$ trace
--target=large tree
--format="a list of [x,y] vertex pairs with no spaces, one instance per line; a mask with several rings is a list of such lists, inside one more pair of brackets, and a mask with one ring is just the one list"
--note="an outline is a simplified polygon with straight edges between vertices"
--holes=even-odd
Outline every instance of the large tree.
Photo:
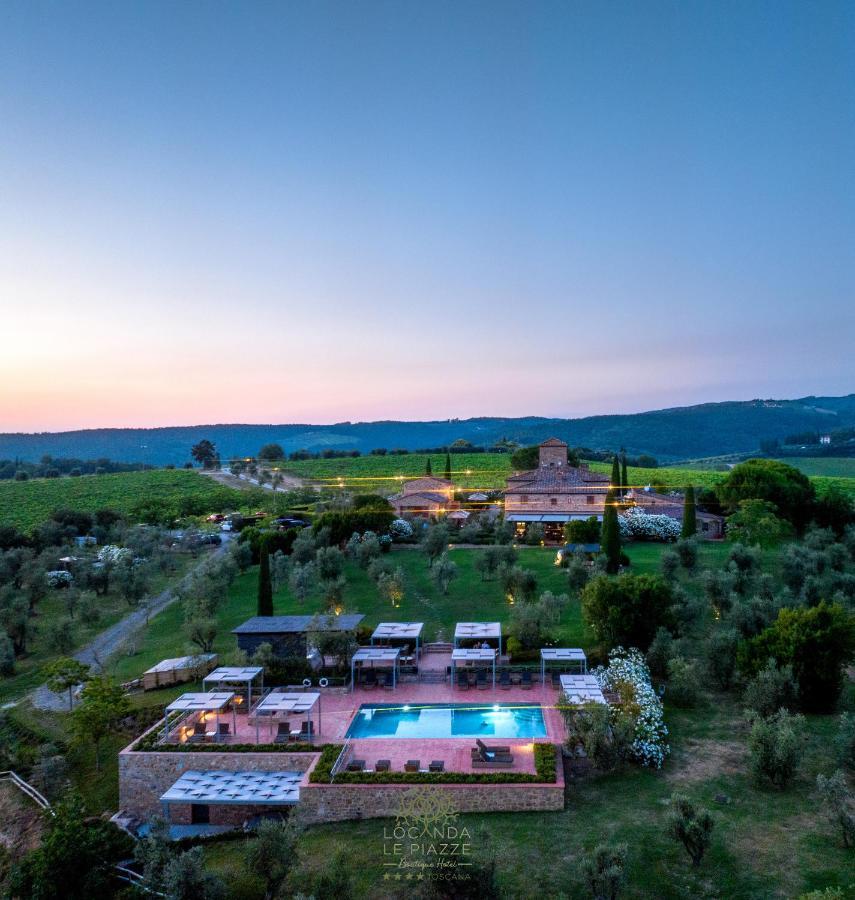
[[449,451],[446,454],[444,476],[446,480],[451,481],[452,470],[451,461],[451,457]]
[[84,746],[90,743],[94,746],[95,752],[96,772],[101,770],[100,750],[102,741],[115,730],[118,725],[130,712],[130,703],[122,688],[106,676],[97,676],[89,680],[81,691],[80,704],[72,715],[72,731],[76,743]]
[[90,666],[72,658],[64,657],[55,660],[46,667],[44,673],[47,677],[46,683],[50,690],[57,694],[68,690],[69,711],[73,709],[73,689],[76,685],[84,683],[90,678]]
[[621,486],[621,478],[620,461],[618,456],[616,453],[613,459],[610,481],[610,486],[618,498],[622,495]]
[[284,459],[285,453],[281,445],[277,443],[267,443],[261,447],[258,453],[258,459],[271,461]]
[[694,487],[690,484],[685,491],[682,524],[681,537],[685,539],[693,537],[697,532],[696,504]]
[[737,465],[716,488],[716,493],[723,506],[730,512],[735,512],[743,500],[761,499],[776,505],[780,516],[791,522],[799,531],[809,522],[814,513],[815,491],[809,479],[797,469],[784,463],[769,459],[751,459]]
[[257,616],[273,616],[273,592],[270,568],[270,556],[266,540],[262,540],[260,548],[260,563],[257,596]]
[[606,495],[601,535],[601,550],[606,560],[606,571],[610,574],[616,574],[620,568],[621,554],[620,528],[618,518],[618,502],[615,489],[611,488]]
[[583,617],[592,628],[598,639],[609,649],[616,646],[633,647],[646,651],[659,627],[668,624],[673,597],[669,584],[662,576],[648,574],[640,575],[624,574],[615,578],[600,576],[590,581],[581,591],[581,602]]
[[218,456],[215,446],[210,440],[204,439],[195,444],[191,449],[191,455],[203,468],[208,469],[213,468]]
[[627,465],[627,458],[625,450],[621,450],[621,484],[622,494],[625,496],[629,488]]

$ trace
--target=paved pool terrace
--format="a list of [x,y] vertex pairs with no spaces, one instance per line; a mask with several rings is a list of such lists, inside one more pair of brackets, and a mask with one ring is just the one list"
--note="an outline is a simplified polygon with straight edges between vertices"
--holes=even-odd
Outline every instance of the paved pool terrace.
[[[350,726],[362,705],[420,706],[448,703],[481,706],[516,704],[541,707],[546,736],[536,738],[498,738],[487,734],[482,738],[487,744],[498,743],[511,746],[515,759],[512,771],[534,772],[533,747],[535,742],[561,743],[566,735],[560,713],[553,707],[560,692],[550,685],[535,684],[528,690],[515,685],[508,689],[494,688],[461,690],[446,683],[418,683],[404,681],[394,690],[379,688],[332,689],[322,690],[320,700],[310,712],[316,734],[314,744],[345,743]],[[475,744],[475,736],[438,738],[373,737],[351,739],[349,758],[365,759],[367,768],[372,769],[378,759],[390,759],[392,770],[402,770],[407,760],[418,759],[425,769],[432,760],[444,760],[446,769],[451,771],[472,772],[470,750]],[[244,713],[238,712],[234,717],[229,713],[222,714],[221,721],[234,723],[233,733],[219,745],[226,752],[230,744],[256,744],[256,723]],[[277,716],[272,725],[264,719],[258,727],[259,743],[270,743],[279,722],[287,721],[295,731],[310,716],[303,714]]]

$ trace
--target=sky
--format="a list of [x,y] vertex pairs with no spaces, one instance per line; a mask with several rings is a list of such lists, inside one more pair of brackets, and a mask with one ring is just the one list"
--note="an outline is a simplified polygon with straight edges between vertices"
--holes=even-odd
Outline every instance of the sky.
[[0,431],[248,422],[290,422],[618,413],[720,400],[855,392],[855,5],[849,2],[439,2],[55,2],[3,0],[0,4]]

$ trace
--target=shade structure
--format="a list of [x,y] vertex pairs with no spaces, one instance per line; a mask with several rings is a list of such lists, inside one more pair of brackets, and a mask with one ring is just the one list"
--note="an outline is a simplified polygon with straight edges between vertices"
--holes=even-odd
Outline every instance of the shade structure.
[[260,691],[263,692],[263,679],[264,671],[263,667],[219,667],[203,678],[203,687],[210,685],[236,684],[245,685],[247,690],[247,708],[251,708],[252,702],[252,686],[255,679],[260,677]]
[[270,692],[261,699],[254,709],[256,729],[256,743],[259,743],[259,721],[261,716],[269,716],[272,731],[272,724],[277,715],[308,714],[311,718],[311,712],[317,703],[318,709],[318,735],[321,731],[320,692],[288,692],[275,690]]
[[[177,712],[186,713],[214,713],[216,727],[210,736],[214,736],[219,730],[220,715],[231,702],[234,697],[234,692],[211,691],[213,692],[191,692],[185,693],[167,705],[164,720],[164,729],[163,740],[168,739],[169,729],[169,713]],[[233,728],[236,732],[236,721],[234,707],[232,707],[232,714]]]
[[476,663],[490,663],[492,668],[492,682],[493,688],[495,688],[496,678],[496,663],[497,651],[493,648],[479,648],[457,648],[452,651],[452,687],[455,683],[456,679],[456,668],[458,664],[472,665]]
[[585,652],[579,648],[542,648],[540,652],[541,660],[541,683],[544,684],[545,672],[547,664],[558,664],[564,666],[572,664],[577,664],[580,668],[581,675],[587,673],[587,660]]
[[497,640],[499,656],[502,652],[502,635],[501,622],[458,622],[455,627],[454,646],[458,647],[460,640]]
[[299,801],[300,793],[299,787],[302,776],[300,772],[286,771],[263,772],[259,771],[226,771],[188,770],[159,798],[164,804],[177,803],[204,804],[208,805],[225,804],[268,805],[272,806],[293,805]]
[[560,677],[563,692],[566,694],[571,704],[582,705],[593,702],[607,704],[599,683],[595,677],[587,674],[579,675],[567,674]]
[[371,636],[371,642],[373,646],[375,642],[386,643],[393,641],[414,641],[416,659],[420,654],[420,644],[424,623],[420,622],[380,622]]
[[392,684],[393,690],[397,685],[397,676],[398,662],[400,655],[400,648],[394,647],[370,647],[360,647],[353,655],[351,659],[351,692],[354,688],[356,666],[357,662],[360,668],[366,666],[392,668]]

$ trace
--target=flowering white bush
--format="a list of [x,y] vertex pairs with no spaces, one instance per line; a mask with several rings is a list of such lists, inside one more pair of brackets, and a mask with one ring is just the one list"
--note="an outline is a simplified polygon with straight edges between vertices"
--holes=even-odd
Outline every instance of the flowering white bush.
[[390,524],[389,531],[393,539],[404,539],[412,537],[413,533],[413,529],[410,523],[404,519],[401,518],[397,518]]
[[666,515],[651,515],[636,507],[632,507],[618,517],[621,537],[625,539],[634,539],[668,541],[675,541],[680,538],[682,527],[680,522],[676,519]]
[[115,563],[127,556],[132,552],[127,548],[123,548],[116,545],[105,545],[99,550],[97,558],[100,563]]
[[660,768],[670,751],[667,741],[668,729],[664,722],[662,703],[651,685],[649,670],[643,655],[636,649],[617,647],[609,653],[609,667],[598,667],[592,671],[604,691],[616,692],[621,684],[631,685],[634,692],[634,699],[639,708],[631,751],[634,759],[645,766]]
[[73,581],[73,577],[71,572],[63,570],[53,570],[45,572],[48,585],[52,588],[66,587],[71,585]]

